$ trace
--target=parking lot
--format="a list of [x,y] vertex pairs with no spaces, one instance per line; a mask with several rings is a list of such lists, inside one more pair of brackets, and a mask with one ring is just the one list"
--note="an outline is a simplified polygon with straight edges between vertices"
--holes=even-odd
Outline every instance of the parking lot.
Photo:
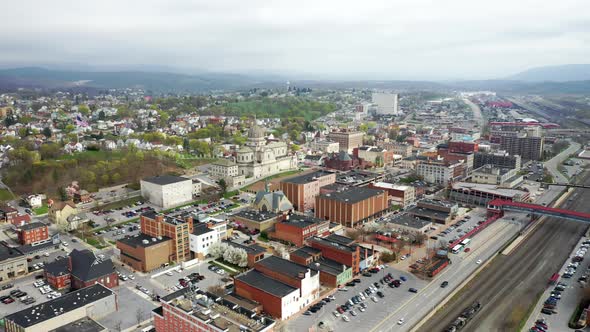
[[[319,322],[323,322],[324,327],[318,330],[351,331],[364,331],[369,329],[374,326],[396,308],[400,307],[416,294],[409,292],[409,288],[415,288],[419,291],[429,283],[419,279],[412,275],[390,267],[384,267],[386,268],[374,274],[370,277],[359,276],[361,282],[353,287],[346,286],[347,291],[336,291],[333,295],[336,299],[330,302],[325,305],[317,312],[310,315],[300,315],[289,321],[288,324],[289,330],[296,331],[305,331],[313,326],[318,327]],[[343,305],[351,298],[375,283],[376,281],[379,285],[379,289],[386,297],[380,298],[376,295],[377,303],[367,297],[363,302],[367,308],[363,313],[359,308],[361,303],[354,305],[354,309],[356,316],[351,315],[349,310],[345,315],[349,318],[349,322],[344,321],[342,317],[337,317],[333,314],[337,307]],[[401,283],[400,288],[392,288],[385,284],[381,285],[380,280],[390,272],[395,279],[399,279],[402,275],[408,280]]]
[[[45,284],[42,280],[35,278],[35,275],[43,275],[40,273],[38,274],[32,275],[19,280],[12,283],[14,286],[8,289],[0,291],[0,297],[4,301],[3,297],[10,296],[10,293],[19,290],[27,294],[19,296],[35,299],[33,303],[32,301],[28,304],[24,303],[15,296],[12,297],[14,302],[6,304],[7,303],[0,303],[0,316],[4,316],[27,308],[36,305],[43,303],[49,300],[48,296],[55,297],[49,294],[56,291],[52,288],[48,292],[42,291],[46,294],[42,294],[40,290]],[[34,283],[38,282],[41,284],[40,287],[35,287]]]
[[158,211],[159,209],[155,206],[148,202],[138,201],[140,202],[123,207],[114,209],[104,210],[99,210],[86,213],[89,219],[96,224],[95,228],[106,227],[109,223],[118,223],[127,221],[136,218],[138,218],[141,214],[149,209],[152,209]]
[[[179,280],[193,273],[198,273],[206,278],[197,283],[197,287],[205,291],[211,286],[216,286],[227,283],[231,281],[231,277],[226,273],[223,275],[218,274],[208,269],[209,264],[205,261],[178,272],[175,270],[168,274],[164,274],[153,279],[169,292],[174,291],[174,287],[179,285]],[[221,280],[227,278],[227,281]]]
[[[479,223],[483,223],[486,219],[486,214],[487,212],[485,208],[475,208],[467,214],[463,216],[454,223],[434,236],[438,238],[436,239],[438,240],[446,245],[453,242],[458,239],[462,236],[476,227]],[[430,236],[433,236],[431,233]]]
[[[582,253],[583,258],[587,257],[586,251],[580,251],[583,245],[586,248],[590,246],[590,239],[583,237],[575,247],[572,253],[559,272],[560,278],[557,284],[549,286],[540,299],[528,323],[530,324],[540,318],[544,318],[547,324],[551,330],[564,330],[568,329],[568,322],[580,301],[584,292],[583,287],[588,281],[590,274],[587,262],[580,261],[578,267],[574,269],[575,263],[573,262],[580,259],[573,260],[577,252]],[[553,302],[555,313],[552,314],[540,312],[545,305]],[[549,300],[552,296],[553,293],[554,300]],[[582,244],[587,242],[587,246]],[[552,276],[547,276],[548,279]],[[570,274],[566,273],[574,272]]]
[[195,204],[182,207],[176,209],[170,213],[171,216],[180,217],[187,217],[191,215],[207,214],[210,215],[220,213],[227,209],[231,209],[239,207],[240,205],[229,199],[222,199],[217,202],[213,202],[205,204]]

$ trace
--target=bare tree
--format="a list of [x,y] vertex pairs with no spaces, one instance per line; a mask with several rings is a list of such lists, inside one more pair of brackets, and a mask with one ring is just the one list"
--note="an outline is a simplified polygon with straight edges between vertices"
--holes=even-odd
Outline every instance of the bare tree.
[[117,332],[121,332],[122,330],[122,323],[119,319],[119,321],[115,322],[114,327]]
[[222,296],[225,295],[225,288],[220,284],[216,285],[212,285],[207,288],[207,291],[213,294],[218,296]]

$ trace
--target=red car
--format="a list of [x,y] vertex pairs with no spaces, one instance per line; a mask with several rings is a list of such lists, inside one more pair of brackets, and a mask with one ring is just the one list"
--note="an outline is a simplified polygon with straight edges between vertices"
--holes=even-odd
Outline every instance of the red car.
[[4,304],[9,304],[14,302],[15,300],[11,298],[8,298],[2,301]]
[[470,252],[470,248],[466,248],[465,247],[464,252]]

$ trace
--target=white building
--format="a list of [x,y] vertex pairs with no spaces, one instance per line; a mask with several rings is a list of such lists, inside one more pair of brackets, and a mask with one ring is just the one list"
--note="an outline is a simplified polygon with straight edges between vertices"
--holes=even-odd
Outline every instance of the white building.
[[238,150],[236,160],[238,167],[238,171],[239,175],[243,175],[249,178],[261,178],[278,173],[294,169],[297,167],[297,160],[296,156],[288,154],[288,148],[286,143],[282,141],[267,143],[265,137],[265,129],[254,123],[248,135],[248,140],[244,147]]
[[46,196],[44,195],[28,195],[26,199],[27,204],[32,208],[38,208],[42,206],[42,200],[46,198]]
[[339,143],[326,140],[318,140],[310,142],[310,147],[313,151],[327,153],[335,153],[339,151]]
[[209,175],[215,178],[222,179],[238,176],[238,165],[234,162],[230,160],[226,159],[220,159],[215,162],[211,164],[208,170]]
[[206,223],[197,223],[193,228],[193,232],[189,234],[190,250],[194,253],[195,257],[202,260],[209,254],[209,250],[213,244],[220,242],[224,238],[222,238],[227,230],[227,224],[224,222],[218,224]]
[[399,115],[398,100],[398,95],[390,93],[372,93],[372,101],[376,106],[376,115]]
[[463,168],[464,163],[462,161],[457,163],[452,164],[448,164],[441,162],[433,162],[421,163],[417,165],[416,170],[417,175],[423,177],[424,181],[431,183],[445,186],[449,184],[449,182],[454,181],[458,179],[462,176],[464,167]]
[[192,182],[193,183],[192,188],[193,188],[192,193],[193,196],[199,196],[202,190],[202,183],[197,179],[193,179]]
[[193,193],[193,181],[190,179],[182,177],[167,175],[159,176],[146,178],[140,181],[141,189],[141,194],[143,198],[158,206],[166,209],[172,207],[191,201]]

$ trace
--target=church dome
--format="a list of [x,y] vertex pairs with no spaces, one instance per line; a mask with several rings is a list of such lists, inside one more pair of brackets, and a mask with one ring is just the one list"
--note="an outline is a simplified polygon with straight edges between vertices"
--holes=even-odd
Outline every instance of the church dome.
[[265,136],[265,129],[256,124],[254,124],[250,130],[248,134],[248,137],[251,138],[264,138]]

